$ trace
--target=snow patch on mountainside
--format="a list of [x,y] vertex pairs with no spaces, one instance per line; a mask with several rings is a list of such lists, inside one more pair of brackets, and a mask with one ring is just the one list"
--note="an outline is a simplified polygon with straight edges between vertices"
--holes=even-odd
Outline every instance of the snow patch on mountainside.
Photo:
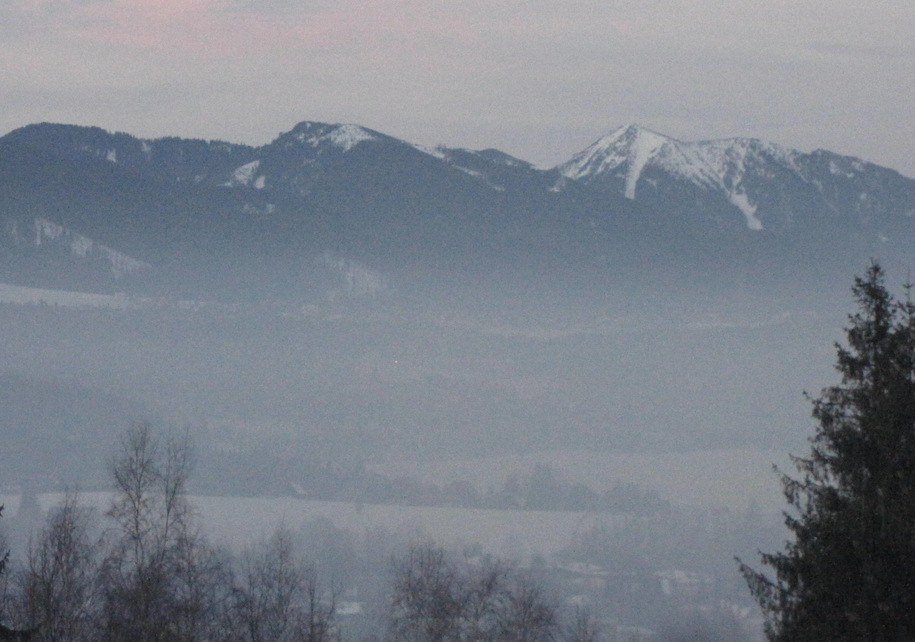
[[409,143],[416,150],[437,159],[447,161],[446,148],[441,146],[429,147],[421,144]]
[[599,140],[557,169],[566,178],[589,183],[606,176],[624,180],[622,190],[625,197],[632,200],[636,199],[636,188],[646,168],[651,167],[662,170],[665,174],[710,191],[719,193],[745,216],[747,229],[758,231],[763,229],[763,223],[757,215],[757,205],[753,203],[745,185],[748,163],[751,158],[758,164],[775,163],[787,168],[808,182],[801,169],[800,152],[754,139],[731,139],[715,141],[683,142],[634,125],[618,128],[609,135]]
[[330,133],[326,137],[330,142],[345,151],[349,151],[361,142],[375,140],[375,137],[364,129],[356,125],[346,124],[338,127]]
[[626,177],[625,197],[631,200],[635,199],[636,185],[645,167],[667,141],[665,137],[647,131],[642,135],[638,136],[630,151],[630,167]]
[[378,294],[388,289],[387,279],[380,273],[353,261],[327,253],[317,257],[317,263],[337,273],[341,279],[343,292],[349,295],[361,296]]
[[230,182],[226,185],[231,186],[238,185],[243,186],[247,186],[251,184],[260,166],[261,160],[256,160],[241,166],[234,170]]
[[729,201],[737,207],[745,215],[748,228],[755,231],[763,230],[763,224],[756,216],[756,206],[750,203],[746,194],[742,192],[736,193],[729,193]]
[[587,179],[604,174],[615,169],[625,162],[627,157],[624,151],[618,143],[625,134],[628,128],[620,128],[611,134],[598,140],[586,149],[575,156],[560,168],[560,172],[563,176],[575,180]]
[[138,307],[136,301],[122,294],[112,295],[26,287],[0,283],[0,304],[27,305],[43,305],[72,308],[91,309],[109,309],[124,310]]
[[560,172],[566,177],[576,180],[582,180],[610,173],[621,168],[625,171],[624,196],[631,200],[635,199],[636,187],[644,169],[672,139],[652,131],[633,125],[619,128],[609,135],[600,139],[560,168]]
[[483,172],[465,166],[455,157],[458,153],[478,157],[487,163],[495,163],[507,166],[519,166],[523,162],[512,163],[513,158],[506,154],[502,154],[505,158],[494,159],[473,150],[450,148],[444,146],[428,147],[420,144],[408,143],[411,147],[420,152],[444,163],[478,180],[495,191],[505,191],[505,187],[494,181]]
[[509,167],[528,168],[532,167],[531,163],[515,157],[494,148],[479,150],[472,153],[489,161]]
[[[719,190],[725,193],[729,201],[743,213],[746,219],[747,226],[750,230],[759,231],[763,229],[763,224],[756,215],[757,206],[751,202],[745,190],[744,183],[748,155],[764,153],[786,164],[796,163],[796,159],[786,150],[777,146],[750,139],[736,139],[727,141],[714,141],[710,143],[690,143],[685,145],[693,149],[705,165],[711,169],[710,176],[714,178]],[[681,168],[671,168],[675,172]]]
[[78,291],[39,288],[0,283],[0,304],[27,306],[38,305],[78,309],[132,310],[171,309],[187,312],[207,309],[216,311],[231,310],[231,306],[214,302],[170,299],[158,297],[136,297],[124,293],[106,294]]
[[479,180],[492,189],[496,191],[503,191],[505,190],[504,186],[494,183],[480,171],[470,169],[454,163],[450,163],[452,167],[470,176]]
[[338,148],[345,152],[352,149],[362,142],[376,140],[376,136],[362,127],[354,124],[343,124],[321,129],[320,133],[315,134],[308,131],[299,132],[296,136],[297,140],[313,147],[317,147],[328,144]]
[[717,172],[708,164],[701,150],[696,148],[681,145],[677,146],[671,146],[655,159],[655,164],[667,172],[691,183],[709,189],[714,190],[720,187],[721,179]]
[[36,248],[46,244],[53,244],[62,246],[69,250],[71,256],[78,258],[99,258],[108,263],[113,275],[117,278],[138,270],[150,268],[149,264],[138,260],[116,251],[109,247],[98,243],[87,237],[77,233],[49,220],[42,218],[35,218],[33,225],[34,236],[33,241]]
[[839,175],[843,176],[847,178],[854,178],[855,174],[839,167],[835,160],[830,160],[829,165],[829,170],[831,174],[835,175]]

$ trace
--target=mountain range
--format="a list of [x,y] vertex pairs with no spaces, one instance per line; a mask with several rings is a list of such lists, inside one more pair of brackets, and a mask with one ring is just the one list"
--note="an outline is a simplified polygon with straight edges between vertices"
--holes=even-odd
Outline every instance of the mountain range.
[[702,281],[779,284],[797,278],[813,283],[834,276],[845,280],[869,257],[907,265],[915,239],[915,181],[893,170],[823,150],[807,153],[752,138],[683,142],[636,125],[620,127],[556,167],[544,170],[495,149],[425,148],[357,125],[303,122],[262,147],[177,138],[143,139],[98,128],[44,123],[26,126],[0,138],[0,281],[23,286],[184,296],[303,298],[341,291],[358,296],[405,288],[405,283],[492,284],[495,289],[514,287],[507,282],[549,282],[567,288],[592,287],[594,283]]
[[848,286],[870,258],[880,258],[892,276],[904,279],[915,247],[915,181],[887,168],[824,151],[806,153],[749,138],[687,143],[637,126],[620,127],[556,167],[544,169],[494,149],[425,148],[360,126],[302,122],[262,147],[176,138],[144,139],[91,127],[33,124],[0,137],[0,429],[8,462],[0,472],[0,486],[27,476],[48,487],[89,480],[122,427],[135,419],[193,426],[211,487],[255,493],[307,478],[310,463],[404,456],[487,455],[549,449],[696,449],[751,445],[783,451],[795,438],[809,411],[798,391],[818,385],[834,356],[829,344],[848,309]]

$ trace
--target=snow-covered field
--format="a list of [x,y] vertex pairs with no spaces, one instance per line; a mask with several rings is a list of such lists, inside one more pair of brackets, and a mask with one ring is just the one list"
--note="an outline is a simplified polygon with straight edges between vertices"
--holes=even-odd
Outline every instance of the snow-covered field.
[[782,471],[795,472],[786,453],[763,450],[741,449],[720,450],[673,453],[646,453],[642,454],[572,451],[539,452],[519,456],[423,461],[405,459],[375,464],[373,468],[382,473],[414,477],[423,481],[440,483],[455,480],[467,480],[484,490],[488,486],[499,487],[510,474],[529,475],[537,463],[550,465],[558,475],[572,482],[581,482],[597,490],[605,489],[617,483],[631,483],[658,492],[661,497],[677,504],[706,508],[725,507],[743,511],[751,501],[764,510],[780,510],[784,505],[778,478],[771,466],[776,463]]
[[626,518],[575,512],[552,512],[382,505],[360,505],[351,503],[318,501],[290,498],[249,498],[199,497],[194,500],[213,535],[233,544],[241,544],[269,533],[277,525],[282,524],[294,528],[308,520],[327,519],[337,527],[357,533],[380,529],[415,539],[431,539],[446,546],[479,543],[487,550],[509,557],[525,556],[535,552],[549,554],[567,545],[575,534],[589,530],[599,522]]
[[0,283],[0,303],[23,305],[43,305],[64,307],[83,308],[131,309],[137,307],[137,301],[124,295],[112,295],[34,288]]
[[[536,552],[547,556],[567,545],[575,535],[593,528],[596,524],[628,519],[624,516],[575,512],[550,512],[359,504],[310,500],[291,497],[232,497],[194,496],[191,500],[203,523],[205,532],[215,541],[237,548],[270,535],[277,527],[284,526],[294,530],[313,520],[327,520],[337,527],[359,535],[379,530],[417,540],[431,539],[440,544],[451,546],[479,543],[488,551],[510,558],[522,558]],[[110,500],[109,493],[85,493],[80,496],[83,503],[104,511]],[[6,506],[5,515],[15,516],[20,502],[19,496],[0,496],[0,503]],[[61,501],[61,494],[43,494],[38,498],[41,509],[45,512]]]
[[[210,538],[233,547],[240,547],[270,534],[281,525],[295,530],[312,520],[327,520],[335,526],[359,535],[379,530],[417,540],[428,539],[450,546],[479,543],[487,550],[506,557],[522,558],[536,552],[548,556],[569,544],[573,537],[600,524],[620,523],[629,516],[574,512],[556,512],[384,505],[323,501],[292,497],[249,497],[193,496],[191,500]],[[653,454],[622,454],[573,451],[531,454],[526,456],[429,462],[399,461],[383,466],[386,473],[405,474],[440,483],[453,479],[468,479],[482,487],[501,484],[509,473],[529,474],[535,464],[546,463],[568,480],[585,482],[595,488],[604,488],[616,482],[627,482],[650,488],[677,504],[709,508],[724,506],[742,512],[753,501],[766,512],[784,508],[777,479],[770,466],[774,461],[786,471],[791,470],[785,454],[750,450],[723,450],[704,452]],[[103,511],[109,503],[109,493],[84,493],[81,501]],[[17,515],[19,496],[0,496],[0,504],[6,504],[6,516]],[[38,504],[46,511],[60,501],[60,494],[41,494]]]
[[0,304],[27,305],[40,305],[64,308],[121,310],[132,310],[165,308],[177,310],[195,310],[205,307],[214,308],[219,304],[187,300],[176,300],[161,298],[131,296],[123,293],[109,294],[27,287],[0,283]]

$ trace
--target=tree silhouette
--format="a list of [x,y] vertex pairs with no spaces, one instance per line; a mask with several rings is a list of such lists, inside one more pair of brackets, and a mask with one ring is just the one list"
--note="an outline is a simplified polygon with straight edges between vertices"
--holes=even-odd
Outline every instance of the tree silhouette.
[[793,457],[800,477],[782,476],[783,489],[789,506],[784,519],[793,536],[781,552],[761,555],[762,564],[774,570],[774,577],[741,563],[741,570],[766,617],[766,634],[773,640],[915,640],[915,308],[906,285],[906,297],[899,301],[884,287],[885,275],[879,265],[873,263],[852,289],[859,311],[849,316],[845,346],[837,345],[837,366],[842,382],[826,389],[813,402],[813,415],[819,424],[808,457]]
[[[3,574],[5,571],[9,556],[9,552],[7,551],[0,555],[0,574]],[[0,516],[2,516],[4,506],[0,504]]]

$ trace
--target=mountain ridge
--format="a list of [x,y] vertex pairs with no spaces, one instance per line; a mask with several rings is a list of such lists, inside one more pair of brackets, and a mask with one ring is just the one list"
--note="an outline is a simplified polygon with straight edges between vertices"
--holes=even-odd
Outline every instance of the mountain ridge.
[[[543,169],[495,149],[426,148],[359,125],[302,121],[263,146],[170,137],[145,139],[92,127],[44,123],[22,127],[0,138],[0,217],[8,229],[33,229],[41,220],[66,230],[70,250],[25,243],[0,230],[0,276],[28,285],[61,287],[61,273],[68,261],[97,273],[104,288],[118,290],[137,280],[183,291],[194,278],[231,290],[237,282],[258,293],[263,279],[294,289],[340,259],[378,274],[391,283],[425,273],[450,274],[459,281],[522,274],[541,279],[563,274],[584,283],[612,279],[639,279],[649,273],[693,271],[698,279],[724,266],[740,280],[775,271],[785,278],[801,264],[816,270],[830,269],[867,256],[890,255],[906,259],[915,236],[915,182],[888,168],[823,150],[807,153],[748,137],[687,143],[635,124],[619,127],[555,168]],[[125,256],[147,267],[130,275],[114,274],[112,261],[89,264],[73,247],[91,242],[106,256]],[[50,280],[29,282],[36,265]]]
[[[761,205],[773,209],[757,183],[780,173],[784,175],[783,182],[791,180],[813,186],[826,207],[838,212],[843,208],[837,199],[848,194],[833,195],[815,170],[817,164],[827,163],[829,174],[850,179],[864,177],[870,186],[877,180],[908,181],[907,192],[911,199],[913,182],[897,172],[857,158],[820,150],[808,153],[755,138],[740,137],[689,142],[676,139],[636,125],[624,126],[601,138],[556,168],[567,178],[623,193],[629,200],[643,199],[660,200],[652,186],[660,178],[711,194],[699,196],[704,205],[716,198],[729,203],[744,215],[748,229],[759,232],[765,226],[758,214]],[[780,193],[781,206],[790,217],[792,203],[784,203],[785,195]],[[783,226],[789,221],[782,219],[774,224]]]

